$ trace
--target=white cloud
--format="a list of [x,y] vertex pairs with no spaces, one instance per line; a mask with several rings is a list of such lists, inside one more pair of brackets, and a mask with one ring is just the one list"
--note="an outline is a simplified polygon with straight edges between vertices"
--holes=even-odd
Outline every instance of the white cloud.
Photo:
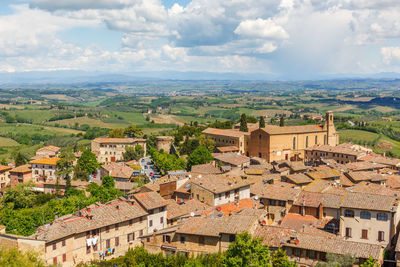
[[382,59],[385,64],[400,63],[400,47],[382,47],[381,50]]
[[236,34],[247,37],[261,38],[280,39],[285,39],[289,38],[289,36],[285,29],[279,25],[276,24],[272,19],[268,19],[264,20],[264,19],[259,18],[255,20],[248,20],[242,21],[239,25],[234,31]]
[[115,8],[120,8],[128,6],[134,4],[137,0],[31,0],[30,2],[32,7],[36,7],[44,9],[53,10],[61,9],[72,10],[84,9]]

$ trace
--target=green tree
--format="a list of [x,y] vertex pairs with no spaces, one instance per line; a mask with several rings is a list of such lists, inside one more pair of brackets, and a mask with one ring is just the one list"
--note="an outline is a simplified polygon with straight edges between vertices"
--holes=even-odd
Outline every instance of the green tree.
[[102,184],[100,187],[98,184],[94,183],[89,184],[87,191],[90,192],[91,196],[92,197],[99,200],[103,203],[107,202],[116,198],[122,195],[121,191],[116,188],[115,187],[115,182],[113,177],[109,176],[104,176],[102,179]]
[[137,145],[134,147],[126,147],[124,154],[123,152],[123,157],[124,161],[138,160],[144,156],[144,151],[142,147],[143,146]]
[[19,151],[15,158],[15,166],[17,167],[23,165],[27,163],[27,161],[23,155],[22,155]]
[[280,127],[281,127],[285,126],[285,121],[284,117],[280,117],[280,122],[279,123]]
[[86,170],[82,168],[80,164],[77,164],[74,168],[74,178],[72,179],[76,180],[87,181],[89,180],[89,174]]
[[193,165],[196,165],[208,163],[212,161],[213,159],[213,157],[207,147],[203,146],[200,146],[194,150],[190,155],[188,158],[188,160],[187,167],[189,171]]
[[214,151],[215,145],[215,141],[210,138],[205,136],[205,135],[202,134],[199,138],[199,144],[202,146],[208,147],[207,148],[210,152],[211,153],[215,152]]
[[260,266],[272,267],[271,262],[271,258],[270,251],[268,246],[262,244],[262,239],[252,239],[251,235],[247,233],[243,233],[236,236],[236,241],[230,244],[227,251],[226,251],[224,263],[225,266],[240,267],[251,266],[255,267]]
[[260,116],[259,124],[259,128],[265,128],[265,124],[266,126],[264,116]]
[[84,152],[83,150],[81,157],[78,159],[77,164],[81,166],[80,167],[88,173],[90,174],[95,172],[99,167],[100,169],[100,165],[97,160],[96,155],[89,150],[85,150]]
[[17,267],[21,266],[28,267],[44,267],[46,266],[44,262],[40,259],[39,255],[36,254],[32,252],[22,252],[16,248],[4,248],[0,250],[0,266],[9,267]]
[[66,184],[65,191],[67,192],[71,187],[71,173],[73,172],[74,168],[73,164],[75,160],[75,156],[71,148],[67,147],[62,149],[59,157],[61,159],[57,161],[57,166],[56,175],[61,177],[65,179],[66,180]]
[[364,263],[359,266],[362,267],[373,267],[377,266],[377,260],[376,260],[372,257],[370,256]]
[[246,114],[243,113],[241,116],[240,121],[240,131],[244,132],[248,132],[247,122],[246,118]]
[[132,125],[133,126],[130,126],[124,130],[124,134],[128,137],[133,138],[139,137],[143,135],[143,133],[142,129],[138,128],[137,127]]
[[111,138],[124,138],[125,136],[124,130],[120,128],[117,128],[112,130],[108,133],[108,137]]
[[286,251],[280,248],[272,255],[272,266],[277,267],[295,267],[298,265],[295,263],[290,261],[287,256],[286,253]]

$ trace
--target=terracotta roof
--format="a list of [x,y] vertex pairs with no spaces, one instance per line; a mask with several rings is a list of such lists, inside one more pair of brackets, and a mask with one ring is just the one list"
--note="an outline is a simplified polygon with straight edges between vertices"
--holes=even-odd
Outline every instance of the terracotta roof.
[[315,180],[320,179],[327,179],[338,178],[340,177],[340,173],[336,170],[332,169],[328,167],[321,167],[314,171],[307,172],[306,174],[310,177]]
[[233,215],[229,217],[193,217],[186,220],[180,228],[175,232],[181,234],[185,234],[207,236],[211,236],[218,237],[221,233],[232,234],[236,234],[244,232],[248,232],[258,219],[259,218],[256,216]]
[[350,172],[345,174],[349,179],[355,182],[366,181],[376,182],[385,181],[386,179],[387,178],[383,175],[370,171],[361,171],[357,172]]
[[26,165],[22,165],[17,167],[10,170],[10,172],[17,173],[26,173],[31,172],[31,166],[28,164],[24,164]]
[[248,175],[262,175],[264,171],[263,170],[263,169],[248,168],[244,170],[244,173]]
[[344,143],[336,146],[332,146],[326,145],[316,146],[306,149],[307,150],[325,152],[330,153],[328,152],[335,153],[348,155],[355,156],[361,156],[365,155],[371,150],[360,146],[348,143]]
[[308,133],[317,132],[321,132],[325,131],[321,125],[309,125],[289,126],[283,126],[283,127],[272,125],[268,125],[264,128],[260,129],[271,135],[285,134],[300,133],[305,133],[310,132]]
[[400,176],[396,175],[388,175],[387,178],[386,182],[386,186],[394,189],[400,189]]
[[312,226],[313,227],[318,227],[322,224],[321,223],[316,217],[308,215],[302,216],[304,215],[288,213],[283,219],[280,225],[282,227],[292,229],[296,231],[302,231],[304,226],[308,227]]
[[220,233],[220,230],[225,222],[226,219],[223,217],[212,218],[210,217],[192,217],[185,221],[181,227],[176,231],[176,233],[185,234],[211,236],[218,237]]
[[2,165],[0,165],[0,172],[11,170],[12,168],[8,166]]
[[217,150],[222,153],[231,152],[238,152],[239,150],[240,149],[236,146],[219,146],[221,147],[216,147]]
[[341,174],[340,177],[340,184],[344,186],[353,186],[354,184],[355,183],[351,182],[347,176],[343,174]]
[[400,193],[398,190],[394,190],[383,185],[367,182],[363,181],[353,186],[354,187],[349,188],[352,192],[363,193],[386,195],[395,196],[400,195]]
[[387,165],[371,162],[361,161],[359,162],[353,162],[345,164],[344,166],[350,170],[357,171],[370,170],[374,170],[381,169],[387,167]]
[[332,208],[339,209],[343,196],[341,195],[332,194],[324,193],[322,196],[321,203],[324,208]]
[[375,163],[377,163],[392,166],[396,166],[396,167],[400,166],[400,159],[385,157],[375,154],[371,153],[373,154],[370,154],[360,158],[359,160],[364,161]]
[[339,237],[331,237],[327,238],[323,236],[316,235],[305,233],[296,233],[294,236],[297,238],[298,242],[286,242],[283,246],[299,248],[329,253],[344,255],[348,254],[353,255],[357,258],[368,258],[371,256],[376,259],[381,260],[383,248],[379,245],[375,245],[366,243],[347,241]]
[[84,209],[82,209],[78,215],[74,214],[64,216],[56,220],[49,224],[42,226],[37,229],[36,233],[30,237],[48,241],[56,240],[78,233],[80,233],[99,228],[147,215],[147,213],[136,202],[126,201],[121,198],[105,204],[94,204]]
[[36,151],[39,152],[47,150],[49,151],[56,152],[56,153],[60,151],[61,149],[61,148],[56,146],[52,146],[50,145],[51,146],[46,146],[41,148]]
[[322,192],[328,189],[332,186],[332,182],[328,180],[318,179],[319,180],[314,180],[314,181],[307,185],[303,188],[304,191],[313,192]]
[[240,178],[236,178],[223,176],[219,175],[220,176],[217,175],[213,176],[205,176],[193,180],[192,183],[205,189],[215,194],[221,193],[232,190],[248,186],[250,186],[250,183]]
[[145,139],[127,138],[96,138],[91,142],[104,143],[108,143],[115,144],[113,143],[124,144],[129,143],[129,144],[137,142],[143,142],[147,141]]
[[127,165],[123,162],[115,163],[117,162],[110,162],[112,163],[105,164],[101,166],[101,167],[107,171],[108,171],[109,175],[113,177],[120,178],[129,179],[133,176],[134,170]]
[[168,202],[167,209],[167,217],[168,219],[172,219],[180,217],[190,215],[193,211],[196,215],[203,214],[205,210],[209,209],[211,208],[207,205],[195,199],[192,199],[179,204],[174,200],[170,199],[166,201]]
[[287,201],[289,200],[294,201],[300,193],[300,189],[298,189],[294,188],[293,184],[292,184],[281,182],[281,183],[270,185],[266,185],[262,195],[263,198]]
[[237,166],[243,164],[249,163],[250,162],[250,158],[243,155],[239,155],[235,153],[226,153],[222,154],[216,155],[214,157],[215,159],[220,161],[226,163]]
[[260,208],[264,206],[260,204],[260,202],[255,200],[251,198],[246,198],[248,199],[242,199],[237,203],[233,202],[222,205],[217,206],[215,209],[217,209],[226,216],[229,216],[230,214],[234,214],[246,208],[250,209],[254,209],[255,207]]
[[341,205],[341,207],[346,208],[362,209],[367,210],[387,211],[391,211],[394,206],[396,202],[396,197],[392,196],[381,195],[364,193],[348,192],[344,195]]
[[221,174],[222,172],[219,168],[215,166],[211,163],[207,163],[205,164],[195,165],[191,167],[191,172],[195,173],[206,174]]
[[204,130],[203,129],[202,133],[205,134],[215,135],[231,137],[237,137],[237,138],[245,135],[249,135],[251,133],[247,132],[242,132],[237,129],[220,129],[212,128],[208,128]]
[[301,191],[300,193],[294,202],[294,205],[301,206],[311,207],[315,207],[316,208],[320,206],[322,200],[323,194],[315,192],[313,192]]
[[168,204],[166,200],[165,200],[157,193],[153,191],[149,192],[139,193],[133,195],[133,196],[146,210],[150,210],[161,207],[165,206]]
[[35,164],[52,165],[57,165],[57,162],[61,159],[56,157],[57,158],[44,158],[31,161],[30,164]]
[[296,184],[307,184],[312,182],[313,180],[306,175],[302,173],[299,173],[295,174],[291,174],[282,176],[285,177],[291,181]]

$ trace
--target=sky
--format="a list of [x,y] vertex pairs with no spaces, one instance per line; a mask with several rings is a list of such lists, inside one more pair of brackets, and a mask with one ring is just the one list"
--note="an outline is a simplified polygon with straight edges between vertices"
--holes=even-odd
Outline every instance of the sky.
[[162,71],[232,73],[257,73],[279,77],[305,79],[328,75],[346,74],[351,75],[366,75],[384,72],[400,72],[400,0],[163,0],[50,0],[10,1],[0,0],[0,72],[15,72],[73,70],[125,73]]

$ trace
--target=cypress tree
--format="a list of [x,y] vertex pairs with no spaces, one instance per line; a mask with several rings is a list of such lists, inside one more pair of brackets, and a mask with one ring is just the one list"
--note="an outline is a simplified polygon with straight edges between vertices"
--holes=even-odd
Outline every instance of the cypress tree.
[[244,132],[248,132],[247,122],[246,120],[246,116],[244,113],[241,115],[240,122],[240,131]]
[[264,128],[265,126],[265,120],[263,116],[260,116],[259,124],[259,128]]

